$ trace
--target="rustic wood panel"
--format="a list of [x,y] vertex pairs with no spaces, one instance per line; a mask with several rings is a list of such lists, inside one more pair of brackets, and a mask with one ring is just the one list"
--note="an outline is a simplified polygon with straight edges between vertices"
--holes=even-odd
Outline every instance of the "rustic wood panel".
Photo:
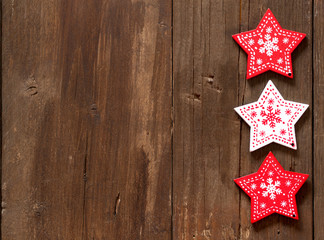
[[98,37],[98,53],[97,60],[98,68],[94,82],[93,101],[96,105],[89,137],[89,158],[86,162],[86,172],[87,176],[85,206],[85,239],[171,239],[171,183],[172,179],[171,170],[171,130],[172,126],[171,115],[172,96],[171,61],[171,1],[146,1],[107,1],[101,7],[100,33]]
[[[250,222],[250,199],[233,184],[231,179],[254,172],[258,169],[268,152],[272,151],[286,169],[312,174],[312,5],[312,1],[298,1],[292,4],[288,1],[244,1],[240,2],[222,1],[178,1],[174,3],[174,92],[175,106],[174,155],[174,176],[173,180],[174,192],[174,239],[265,239],[310,239],[312,235],[312,182],[311,178],[301,190],[297,198],[301,220],[296,221],[274,215],[253,225]],[[257,100],[264,87],[269,79],[273,80],[286,99],[308,103],[310,108],[297,125],[298,152],[273,144],[253,153],[249,153],[249,127],[234,114],[233,107]],[[291,80],[270,72],[246,81],[246,54],[232,41],[231,34],[256,28],[265,11],[270,7],[283,27],[306,33],[308,37],[293,54],[295,77]]]
[[2,239],[171,239],[171,113],[172,95],[171,72],[171,1],[111,1],[97,0],[45,1],[37,0],[15,1],[3,0],[3,7],[3,131],[2,220]]
[[43,1],[7,1],[3,0],[3,80],[2,93],[3,135],[2,214],[2,239],[48,239],[59,238],[63,239],[68,237],[76,239],[81,237],[83,217],[83,199],[84,193],[83,172],[87,125],[88,121],[86,103],[91,98],[91,93],[87,90],[91,85],[87,78],[91,75],[92,67],[81,71],[81,48],[75,54],[72,44],[79,45],[82,40],[80,31],[81,27],[74,27],[74,32],[69,34],[70,40],[68,44],[68,34],[72,27],[64,16],[66,7],[57,2]]
[[[324,235],[322,213],[324,209],[323,167],[324,117],[324,49],[324,3],[319,0],[251,0],[247,1],[225,0],[93,0],[28,0],[22,1],[2,0],[2,212],[1,233],[2,239],[171,239],[175,240],[250,239],[322,239]],[[309,108],[296,125],[298,151],[293,151],[275,143],[251,153],[249,151],[249,126],[233,111],[234,107],[257,100],[269,78],[273,81],[285,99],[310,104]],[[300,220],[294,220],[274,214],[252,225],[250,221],[250,198],[234,184],[233,179],[256,171],[271,150],[285,169],[311,175],[296,196]],[[246,54],[232,39],[232,34],[256,28],[267,8],[271,9],[283,28],[306,33],[306,37],[293,53],[294,79],[289,79],[270,71],[246,81]]]
[[174,226],[173,239],[233,239],[239,235],[240,228],[239,221],[239,192],[232,179],[239,174],[240,135],[240,121],[232,109],[238,104],[238,91],[240,84],[238,76],[239,71],[238,66],[239,50],[230,36],[239,31],[240,11],[240,4],[236,1],[190,1],[180,0],[174,2],[174,63],[173,67],[174,85],[174,155],[173,183],[174,195],[173,204],[174,214],[173,218]]
[[313,35],[314,39],[313,60],[314,78],[314,113],[313,117],[314,121],[314,163],[313,168],[314,190],[314,239],[319,240],[324,238],[324,231],[323,227],[324,223],[323,213],[324,211],[324,188],[323,184],[324,178],[324,166],[323,162],[324,158],[324,150],[323,146],[324,140],[324,46],[323,42],[324,38],[324,1],[316,0],[314,3],[314,7],[313,11],[314,21]]

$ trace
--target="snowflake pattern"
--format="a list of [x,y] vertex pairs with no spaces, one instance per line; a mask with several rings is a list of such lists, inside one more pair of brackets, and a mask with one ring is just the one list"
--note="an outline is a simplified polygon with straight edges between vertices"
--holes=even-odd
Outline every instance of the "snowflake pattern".
[[233,35],[234,40],[240,45],[249,56],[248,58],[247,71],[247,79],[254,77],[266,71],[271,70],[293,79],[293,74],[291,60],[291,54],[300,42],[305,38],[305,34],[284,29],[280,25],[270,9],[268,9],[256,29],[251,30]]
[[275,99],[271,98],[268,100],[268,104],[273,105],[274,104],[274,100]]
[[281,129],[280,131],[280,135],[282,135],[282,136],[286,134],[286,130],[285,129]]
[[262,137],[266,137],[264,136],[266,135],[264,130],[260,131],[259,135]]
[[257,113],[254,111],[251,112],[251,117],[253,118],[257,116]]
[[262,192],[262,196],[264,197],[268,197],[273,200],[276,198],[276,195],[280,195],[282,192],[282,191],[279,187],[281,183],[279,182],[281,181],[275,181],[273,185],[273,180],[272,178],[268,178],[267,181],[268,185],[266,185],[263,181],[260,186],[261,189],[266,189]]
[[289,180],[287,180],[285,184],[288,188],[291,184],[291,181]]
[[250,46],[251,44],[251,47],[254,43],[254,40],[252,39],[251,38],[248,42]]
[[274,172],[270,170],[268,173],[269,176],[273,176]]
[[282,201],[281,204],[282,207],[286,207],[287,206],[287,202],[286,201]]
[[[235,179],[234,180],[237,185],[251,198],[251,222],[253,223],[274,213],[278,213],[285,216],[290,217],[294,219],[298,219],[297,204],[296,206],[295,195],[308,177],[308,174],[297,173],[284,170],[280,164],[270,151],[266,158],[261,165],[257,172]],[[286,185],[289,180],[289,186]]]
[[263,117],[266,117],[262,120],[262,124],[265,125],[269,124],[270,127],[273,128],[276,126],[276,123],[281,123],[282,121],[283,120],[279,117],[281,112],[280,109],[276,109],[274,110],[272,106],[268,106],[267,109],[268,112],[262,110],[260,114],[262,118]]
[[297,149],[296,138],[295,136],[294,125],[309,106],[306,104],[298,103],[290,101],[285,101],[280,94],[271,81],[269,81],[262,93],[258,101],[252,103],[237,107],[234,110],[251,126],[250,143],[250,151],[253,151],[272,142],[278,143],[293,149]]
[[264,41],[261,37],[258,41],[258,44],[262,46],[262,47],[259,48],[260,53],[266,53],[269,57],[273,55],[273,52],[277,52],[279,49],[278,45],[277,45],[279,41],[277,37],[271,38],[272,37],[268,34],[266,34],[264,38],[266,40]]
[[289,109],[286,109],[285,114],[287,115],[289,115],[293,112]]

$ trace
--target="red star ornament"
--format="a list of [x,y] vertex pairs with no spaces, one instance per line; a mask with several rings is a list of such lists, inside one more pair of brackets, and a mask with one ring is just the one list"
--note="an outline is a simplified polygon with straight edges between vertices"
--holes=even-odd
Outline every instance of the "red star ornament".
[[246,122],[251,127],[250,136],[250,150],[251,152],[264,146],[274,142],[293,149],[297,149],[297,146],[294,125],[306,110],[309,105],[285,100],[283,98],[270,79],[257,102],[255,102],[234,108],[234,109]]
[[271,152],[269,152],[258,171],[254,173],[234,180],[237,185],[251,198],[251,222],[253,223],[273,213],[277,213],[294,219],[298,219],[297,207],[295,197],[295,195],[310,175],[286,171],[285,171]]
[[247,79],[251,78],[269,70],[273,71],[288,77],[292,78],[293,76],[291,58],[291,54],[301,41],[305,38],[306,34],[283,29],[281,27],[269,8],[255,30],[253,30],[237,34],[232,36],[234,39],[243,49],[248,54],[247,73]]

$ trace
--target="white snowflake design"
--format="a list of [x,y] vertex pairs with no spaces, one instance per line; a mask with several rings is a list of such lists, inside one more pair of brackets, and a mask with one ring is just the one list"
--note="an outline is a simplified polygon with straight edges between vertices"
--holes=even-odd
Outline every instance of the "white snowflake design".
[[271,36],[268,34],[266,34],[264,38],[265,38],[266,41],[264,41],[261,37],[258,41],[258,44],[262,46],[262,47],[259,48],[260,53],[266,53],[269,57],[273,55],[273,52],[275,52],[279,50],[278,44],[277,46],[278,42],[279,42],[278,38],[275,37],[271,39]]
[[282,207],[286,207],[287,206],[287,202],[286,201],[282,201],[281,204]]
[[252,39],[251,38],[248,42],[249,45],[253,45],[254,44],[254,40]]
[[251,186],[251,189],[254,190],[255,190],[257,186],[256,185],[254,182]]
[[269,171],[268,174],[269,176],[273,176],[274,172],[273,171]]
[[289,40],[288,38],[284,38],[283,41],[284,44],[286,44],[290,41]]
[[266,30],[267,33],[271,33],[272,32],[272,28],[270,27],[269,26]]
[[282,64],[283,63],[283,59],[281,58],[280,57],[277,61],[278,64]]
[[289,180],[287,180],[285,184],[285,185],[289,187],[291,185],[291,181]]
[[265,203],[261,203],[260,206],[261,208],[265,208],[266,206],[266,204]]
[[257,59],[257,64],[260,65],[263,63],[262,59],[258,58],[260,59]]
[[266,183],[261,183],[260,188],[262,189],[266,189],[262,192],[262,196],[265,197],[270,197],[270,199],[274,200],[276,197],[276,195],[280,195],[282,192],[282,191],[279,187],[281,183],[279,182],[281,181],[275,181],[273,185],[273,180],[272,178],[268,178],[267,181],[268,185],[264,184]]

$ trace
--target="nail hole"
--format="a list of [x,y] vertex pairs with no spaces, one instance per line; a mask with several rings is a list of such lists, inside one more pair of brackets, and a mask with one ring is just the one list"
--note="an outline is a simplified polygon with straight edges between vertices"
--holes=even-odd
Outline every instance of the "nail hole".
[[293,143],[291,143],[291,146],[294,147],[296,145]]
[[196,93],[194,93],[194,98],[200,100],[200,94]]
[[289,76],[291,76],[293,74],[289,72],[288,75]]

